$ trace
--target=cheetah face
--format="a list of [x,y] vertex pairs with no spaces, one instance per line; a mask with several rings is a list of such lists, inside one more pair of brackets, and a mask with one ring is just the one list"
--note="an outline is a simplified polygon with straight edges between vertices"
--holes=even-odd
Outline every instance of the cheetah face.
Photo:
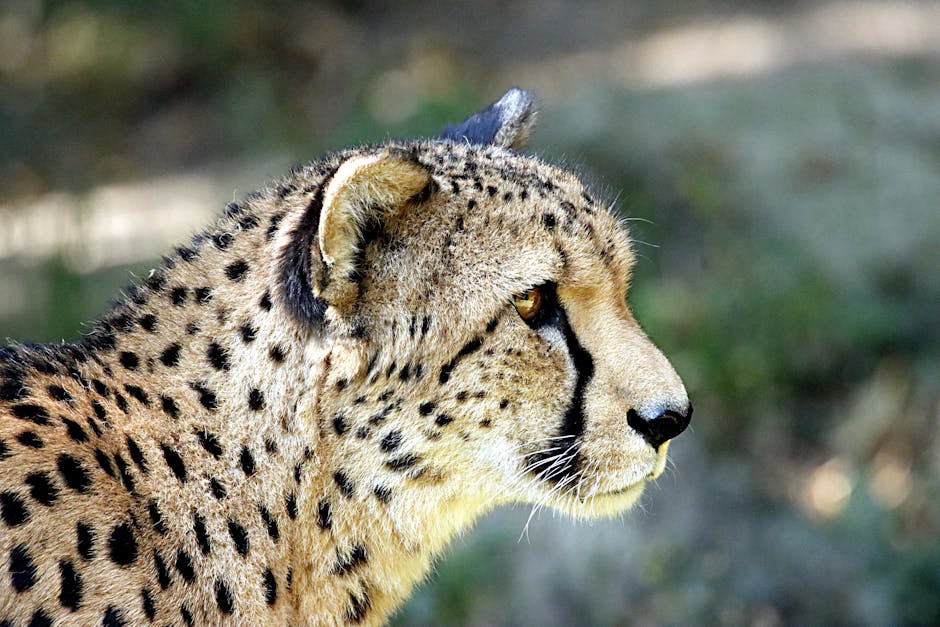
[[668,441],[687,426],[691,410],[681,379],[632,318],[625,296],[633,260],[628,234],[608,208],[597,203],[573,174],[502,149],[453,144],[383,147],[342,163],[325,189],[318,242],[323,265],[312,274],[326,278],[312,289],[325,306],[329,328],[341,338],[332,356],[333,371],[324,392],[322,430],[340,437],[336,464],[359,469],[358,481],[392,490],[414,481],[445,486],[453,503],[486,504],[521,501],[550,506],[578,516],[610,515],[631,506],[647,482],[664,471]]

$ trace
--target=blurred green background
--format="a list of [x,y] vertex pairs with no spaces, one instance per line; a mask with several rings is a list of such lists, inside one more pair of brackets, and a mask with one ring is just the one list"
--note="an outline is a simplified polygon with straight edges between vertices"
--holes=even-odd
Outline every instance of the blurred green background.
[[641,255],[631,299],[640,320],[682,373],[697,410],[692,430],[673,445],[671,468],[623,520],[582,524],[542,514],[520,539],[529,508],[495,512],[450,550],[428,581],[394,619],[397,625],[940,625],[940,4],[933,2],[634,1],[302,2],[86,0],[4,0],[0,8],[0,337],[31,342],[75,337],[127,283],[231,200],[324,150],[390,137],[434,134],[444,122],[459,120],[517,84],[539,92],[543,114],[531,149],[549,159],[578,165],[604,183],[630,222]]

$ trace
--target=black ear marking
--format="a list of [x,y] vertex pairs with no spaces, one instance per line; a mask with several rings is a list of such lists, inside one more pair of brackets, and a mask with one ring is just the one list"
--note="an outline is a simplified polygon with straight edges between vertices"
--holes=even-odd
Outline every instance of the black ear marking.
[[289,242],[281,249],[279,263],[279,297],[289,313],[299,322],[312,328],[317,332],[322,332],[328,304],[326,300],[315,295],[313,291],[313,284],[319,277],[313,277],[315,264],[319,275],[322,268],[317,235],[326,186],[333,175],[331,172],[316,190],[313,197],[296,226],[289,234]]
[[535,95],[531,92],[515,87],[510,89],[496,102],[471,116],[462,123],[445,126],[438,139],[458,141],[467,141],[473,144],[490,144],[510,148],[518,148],[524,145],[535,125],[537,114],[535,106]]

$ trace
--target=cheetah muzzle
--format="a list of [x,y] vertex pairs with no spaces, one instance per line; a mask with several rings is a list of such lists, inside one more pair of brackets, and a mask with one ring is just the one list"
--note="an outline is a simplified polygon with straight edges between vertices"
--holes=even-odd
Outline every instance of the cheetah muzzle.
[[18,345],[0,350],[0,494],[0,625],[322,625],[381,622],[404,600],[452,536],[495,505],[522,501],[588,518],[623,512],[663,470],[669,441],[686,428],[692,411],[680,378],[632,317],[625,295],[634,261],[629,235],[606,203],[599,202],[573,173],[512,150],[524,143],[536,120],[532,94],[515,88],[494,104],[431,140],[393,142],[332,153],[228,207],[215,224],[175,250],[81,339],[56,345]]

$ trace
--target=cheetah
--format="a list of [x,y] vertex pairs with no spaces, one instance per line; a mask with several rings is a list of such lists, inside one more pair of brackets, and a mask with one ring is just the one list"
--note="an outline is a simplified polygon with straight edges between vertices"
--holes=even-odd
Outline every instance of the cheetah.
[[51,345],[15,345],[0,351],[0,625],[379,625],[403,602],[454,535],[497,505],[518,502],[547,506],[580,518],[624,512],[663,470],[669,441],[688,426],[692,409],[680,378],[633,318],[625,297],[634,260],[628,233],[618,216],[571,172],[518,152],[535,124],[534,97],[513,88],[503,98],[432,140],[393,141],[331,153],[225,208],[217,222],[168,255],[79,340]]

